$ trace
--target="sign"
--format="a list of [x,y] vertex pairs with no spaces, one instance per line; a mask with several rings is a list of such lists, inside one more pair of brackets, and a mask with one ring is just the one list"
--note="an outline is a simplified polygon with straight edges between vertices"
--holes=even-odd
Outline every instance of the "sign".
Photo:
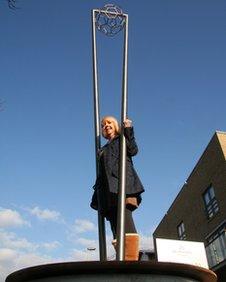
[[203,242],[197,242],[180,240],[176,240],[164,239],[156,238],[156,242],[157,256],[159,262],[166,262],[181,263],[193,265],[206,268],[209,269],[208,265],[205,248]]

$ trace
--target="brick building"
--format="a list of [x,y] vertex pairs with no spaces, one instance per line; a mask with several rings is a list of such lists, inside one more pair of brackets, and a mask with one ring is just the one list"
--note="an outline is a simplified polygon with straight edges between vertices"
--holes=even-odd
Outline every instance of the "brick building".
[[226,281],[226,132],[216,132],[196,165],[179,193],[169,209],[154,232],[154,238],[160,238],[177,239],[204,242],[206,249],[208,261],[210,268],[217,273],[220,281]]

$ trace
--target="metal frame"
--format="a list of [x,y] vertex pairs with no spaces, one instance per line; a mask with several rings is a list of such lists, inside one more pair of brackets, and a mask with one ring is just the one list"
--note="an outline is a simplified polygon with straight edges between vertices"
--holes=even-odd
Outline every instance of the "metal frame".
[[[127,92],[128,78],[128,14],[123,14],[119,16],[125,17],[124,36],[123,72],[122,83],[121,118],[121,125],[120,148],[120,162],[118,198],[117,233],[117,245],[116,260],[123,261],[125,256],[125,216],[126,184],[126,141],[123,132],[124,124],[123,124],[127,116],[127,104],[128,96]],[[96,171],[97,177],[99,173],[98,153],[101,147],[100,136],[100,123],[99,102],[98,79],[97,56],[96,31],[95,18],[96,13],[101,13],[106,14],[106,11],[97,9],[92,9],[92,40],[93,62],[93,80],[94,102],[94,112],[95,134],[96,160]],[[99,242],[100,260],[102,261],[106,260],[106,245],[105,224],[105,220],[98,210],[98,220]],[[107,12],[112,15],[117,15],[116,13],[112,12]],[[98,200],[99,202],[99,195]]]
[[[94,104],[94,115],[95,137],[95,141],[96,163],[96,174],[98,178],[99,172],[99,167],[98,154],[101,147],[100,123],[99,102],[99,93],[98,82],[97,61],[97,57],[96,38],[95,17],[95,10],[92,10],[92,40],[93,62],[93,82]],[[105,224],[105,220],[98,210],[98,224],[99,244],[99,248],[100,260],[104,262],[107,258],[106,257],[106,243]],[[97,194],[98,201],[99,203],[99,191]]]

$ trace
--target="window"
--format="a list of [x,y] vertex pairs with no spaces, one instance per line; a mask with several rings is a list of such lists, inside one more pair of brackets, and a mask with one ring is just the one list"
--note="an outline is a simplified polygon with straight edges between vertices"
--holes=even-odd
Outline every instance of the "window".
[[212,218],[218,211],[219,209],[217,201],[215,197],[214,189],[211,185],[205,192],[203,195],[203,197],[205,205],[207,215],[208,219]]
[[186,238],[186,236],[184,222],[183,221],[177,226],[178,238],[181,240],[185,240]]
[[212,235],[207,238],[207,241],[208,245],[206,246],[206,250],[208,261],[210,267],[213,267],[222,262],[225,260],[226,260],[226,222],[225,222],[217,229],[219,230],[215,231]]

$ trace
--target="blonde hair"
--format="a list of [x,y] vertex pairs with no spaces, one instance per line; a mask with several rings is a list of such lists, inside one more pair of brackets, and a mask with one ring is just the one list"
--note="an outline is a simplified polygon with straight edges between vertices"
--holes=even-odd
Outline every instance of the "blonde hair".
[[[109,119],[113,121],[115,128],[115,130],[118,136],[120,133],[120,127],[116,118],[112,116],[104,116],[101,121],[101,125],[103,121],[107,119]],[[105,137],[104,133],[103,135],[103,130],[102,133],[103,137]]]

